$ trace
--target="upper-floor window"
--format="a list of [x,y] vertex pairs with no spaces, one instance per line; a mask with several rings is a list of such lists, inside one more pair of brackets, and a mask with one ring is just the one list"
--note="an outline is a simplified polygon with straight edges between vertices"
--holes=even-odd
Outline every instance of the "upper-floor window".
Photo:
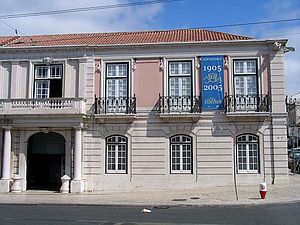
[[179,96],[190,97],[192,89],[191,90],[192,84],[192,65],[191,61],[172,61],[170,62],[169,63],[169,95],[172,96]]
[[107,68],[106,73],[106,91],[107,89],[106,96],[109,97],[113,97],[117,98],[126,97],[128,96],[128,63],[108,63],[107,65],[106,63]]
[[244,134],[237,137],[237,169],[239,173],[258,173],[259,171],[259,140],[257,136],[249,134]]
[[233,71],[234,75],[234,85],[235,95],[238,96],[255,96],[258,94],[257,87],[257,60],[255,59],[250,59],[246,60],[235,60],[233,61],[234,67]]
[[171,173],[192,173],[192,138],[186,135],[177,135],[170,138],[171,158]]
[[106,139],[106,169],[107,173],[126,173],[127,169],[127,138],[123,136],[117,135],[113,135],[115,136],[111,136]]
[[167,96],[160,97],[160,111],[176,113],[188,112],[192,111],[193,104],[192,89],[192,61],[168,61],[168,91]]
[[45,98],[58,97],[62,97],[62,83],[63,69],[62,64],[54,64],[52,65],[37,65],[36,64],[34,74],[35,72],[34,90],[34,94],[35,98]]

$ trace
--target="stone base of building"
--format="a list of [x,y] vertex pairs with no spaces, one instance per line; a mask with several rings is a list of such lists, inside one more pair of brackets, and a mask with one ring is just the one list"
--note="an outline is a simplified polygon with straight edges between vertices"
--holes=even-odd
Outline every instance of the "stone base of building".
[[1,179],[0,182],[0,192],[2,193],[6,193],[10,192],[10,188],[12,181],[11,179]]
[[73,193],[82,193],[84,190],[84,181],[82,180],[72,180],[71,183],[70,192]]

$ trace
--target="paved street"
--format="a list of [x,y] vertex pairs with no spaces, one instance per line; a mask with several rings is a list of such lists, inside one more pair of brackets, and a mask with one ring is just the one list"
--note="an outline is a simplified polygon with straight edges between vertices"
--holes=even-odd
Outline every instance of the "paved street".
[[148,208],[153,212],[149,213],[141,213],[143,207],[137,206],[112,206],[78,205],[0,205],[0,225],[43,225],[49,224],[69,225],[89,224],[108,225],[128,225],[147,224],[152,225],[167,224],[216,224],[269,225],[298,225],[300,218],[299,214],[300,210],[300,203],[289,203],[287,204],[280,204],[237,206],[205,206],[201,207],[195,206],[186,206],[154,207]]
[[261,200],[258,189],[258,185],[243,185],[237,186],[237,192],[235,192],[234,186],[201,187],[192,189],[154,190],[118,192],[109,191],[97,192],[85,192],[81,194],[61,194],[56,192],[44,191],[27,191],[20,193],[0,193],[0,204],[55,204],[100,205],[130,205],[143,206],[148,205],[152,206],[161,205],[192,205],[197,206],[210,205],[249,205],[253,204],[257,205],[275,203],[286,203],[296,201],[300,202],[300,174],[295,175],[290,175],[288,183],[275,183],[274,185],[268,184],[268,191],[266,199]]

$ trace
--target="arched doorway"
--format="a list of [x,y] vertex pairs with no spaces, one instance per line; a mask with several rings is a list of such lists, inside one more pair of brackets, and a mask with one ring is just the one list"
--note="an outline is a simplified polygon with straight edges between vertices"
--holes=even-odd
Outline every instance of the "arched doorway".
[[63,136],[57,133],[52,132],[48,133],[44,133],[40,132],[33,135],[28,139],[27,160],[27,189],[44,190],[54,190],[58,191],[60,186],[60,177],[64,174],[65,170],[65,140]]

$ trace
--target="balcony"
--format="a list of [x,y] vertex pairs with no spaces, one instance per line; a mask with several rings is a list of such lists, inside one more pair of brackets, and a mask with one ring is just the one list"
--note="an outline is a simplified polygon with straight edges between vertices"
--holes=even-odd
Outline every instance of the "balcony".
[[269,95],[228,95],[226,96],[225,97],[225,113],[228,115],[232,114],[233,115],[238,116],[236,115],[253,116],[265,116],[269,115],[270,107]]
[[169,119],[174,118],[197,118],[200,116],[201,110],[201,97],[199,96],[193,96],[195,97],[187,96],[159,96],[159,113],[161,118]]
[[53,114],[51,115],[64,114],[86,114],[86,109],[85,105],[86,99],[80,98],[50,98],[36,99],[32,98],[30,99],[0,99],[0,115],[35,115],[42,114],[46,115]]
[[115,121],[121,120],[123,119],[131,121],[134,119],[136,112],[136,98],[135,96],[133,97],[105,97],[99,98],[95,97],[94,112],[95,117],[98,121],[99,122],[103,122],[108,120]]

